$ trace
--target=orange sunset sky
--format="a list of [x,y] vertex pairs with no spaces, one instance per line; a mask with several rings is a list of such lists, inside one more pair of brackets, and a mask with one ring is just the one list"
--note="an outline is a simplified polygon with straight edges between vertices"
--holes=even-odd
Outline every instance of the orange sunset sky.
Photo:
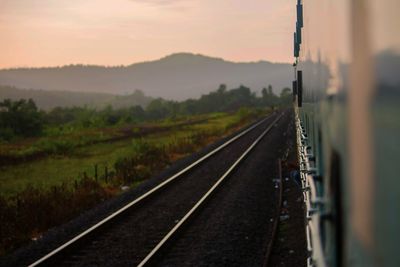
[[169,54],[179,52],[189,52],[218,57],[234,61],[250,61],[267,60],[277,62],[292,62],[292,34],[295,22],[295,0],[113,0],[0,0],[0,68],[23,67],[56,66],[70,64],[123,65],[144,61],[157,59]]

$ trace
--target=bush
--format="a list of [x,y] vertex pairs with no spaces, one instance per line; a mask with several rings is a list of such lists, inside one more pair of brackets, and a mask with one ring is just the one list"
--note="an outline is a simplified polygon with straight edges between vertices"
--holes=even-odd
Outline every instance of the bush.
[[41,112],[39,112],[36,105],[32,99],[26,100],[22,99],[17,101],[13,101],[9,99],[5,99],[4,101],[0,102],[0,137],[4,139],[10,139],[15,136],[27,137],[38,136],[42,132],[43,124],[43,117]]
[[66,154],[71,152],[77,145],[76,143],[70,140],[64,139],[59,139],[53,140],[47,139],[43,139],[39,141],[34,145],[34,146],[37,151],[42,151],[51,154]]
[[138,139],[140,140],[134,140],[132,144],[133,155],[130,157],[124,157],[119,159],[115,162],[114,166],[116,173],[117,178],[125,183],[131,183],[137,180],[142,180],[147,178],[153,174],[157,171],[165,167],[170,161],[168,154],[163,146],[157,146],[148,142]]
[[86,177],[76,183],[75,188],[63,184],[59,186],[54,186],[47,190],[43,190],[29,186],[23,191],[11,198],[6,199],[0,196],[0,219],[1,223],[0,232],[0,256],[28,242],[33,239],[39,238],[41,234],[50,228],[63,223],[77,216],[79,213],[112,196],[109,190],[93,179]]
[[132,145],[134,154],[133,160],[139,164],[146,165],[150,166],[151,169],[158,169],[164,166],[169,163],[169,157],[166,151],[164,146],[158,146],[152,143],[140,139],[138,140],[134,140]]

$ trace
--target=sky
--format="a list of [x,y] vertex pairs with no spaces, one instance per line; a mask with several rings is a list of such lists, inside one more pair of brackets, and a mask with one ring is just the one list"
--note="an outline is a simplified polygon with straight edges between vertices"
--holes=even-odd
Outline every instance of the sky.
[[295,22],[295,0],[119,0],[0,0],[0,68],[22,67],[57,66],[72,64],[123,65],[158,59],[170,54],[180,52],[188,52],[223,58],[232,61],[251,61],[266,60],[276,62],[292,62],[292,33]]

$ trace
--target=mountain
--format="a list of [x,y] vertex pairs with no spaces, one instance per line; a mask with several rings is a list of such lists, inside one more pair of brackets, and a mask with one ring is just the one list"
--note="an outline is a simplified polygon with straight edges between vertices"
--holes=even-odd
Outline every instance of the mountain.
[[25,89],[20,89],[8,86],[0,86],[0,100],[5,99],[19,100],[20,99],[33,99],[39,108],[45,110],[50,110],[56,107],[63,107],[86,106],[94,108],[103,108],[109,105],[113,106],[115,108],[128,107],[138,105],[145,107],[151,102],[153,98],[145,96],[142,91],[137,90],[129,95],[115,95],[104,93],[82,92],[57,91]]
[[187,53],[180,53],[171,55],[155,61],[139,63],[127,66],[106,67],[102,66],[70,65],[61,67],[45,68],[21,68],[0,70],[0,85],[14,86],[20,88],[40,89],[54,91],[69,91],[96,92],[114,94],[124,94],[139,89],[149,96],[177,100],[181,100],[189,98],[195,98],[216,89],[222,83],[226,84],[228,88],[233,88],[243,84],[255,91],[259,91],[270,83],[277,93],[284,87],[289,87],[292,79],[292,68],[290,64],[272,63],[264,61],[245,63],[237,63],[226,61],[222,59]]

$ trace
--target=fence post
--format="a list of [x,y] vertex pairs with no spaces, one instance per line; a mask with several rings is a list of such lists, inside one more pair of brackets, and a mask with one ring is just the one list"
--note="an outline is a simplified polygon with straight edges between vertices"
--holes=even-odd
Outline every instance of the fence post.
[[94,171],[95,173],[94,174],[96,182],[98,181],[98,166],[96,163],[94,166]]
[[105,166],[105,182],[108,183],[108,168],[109,167]]

